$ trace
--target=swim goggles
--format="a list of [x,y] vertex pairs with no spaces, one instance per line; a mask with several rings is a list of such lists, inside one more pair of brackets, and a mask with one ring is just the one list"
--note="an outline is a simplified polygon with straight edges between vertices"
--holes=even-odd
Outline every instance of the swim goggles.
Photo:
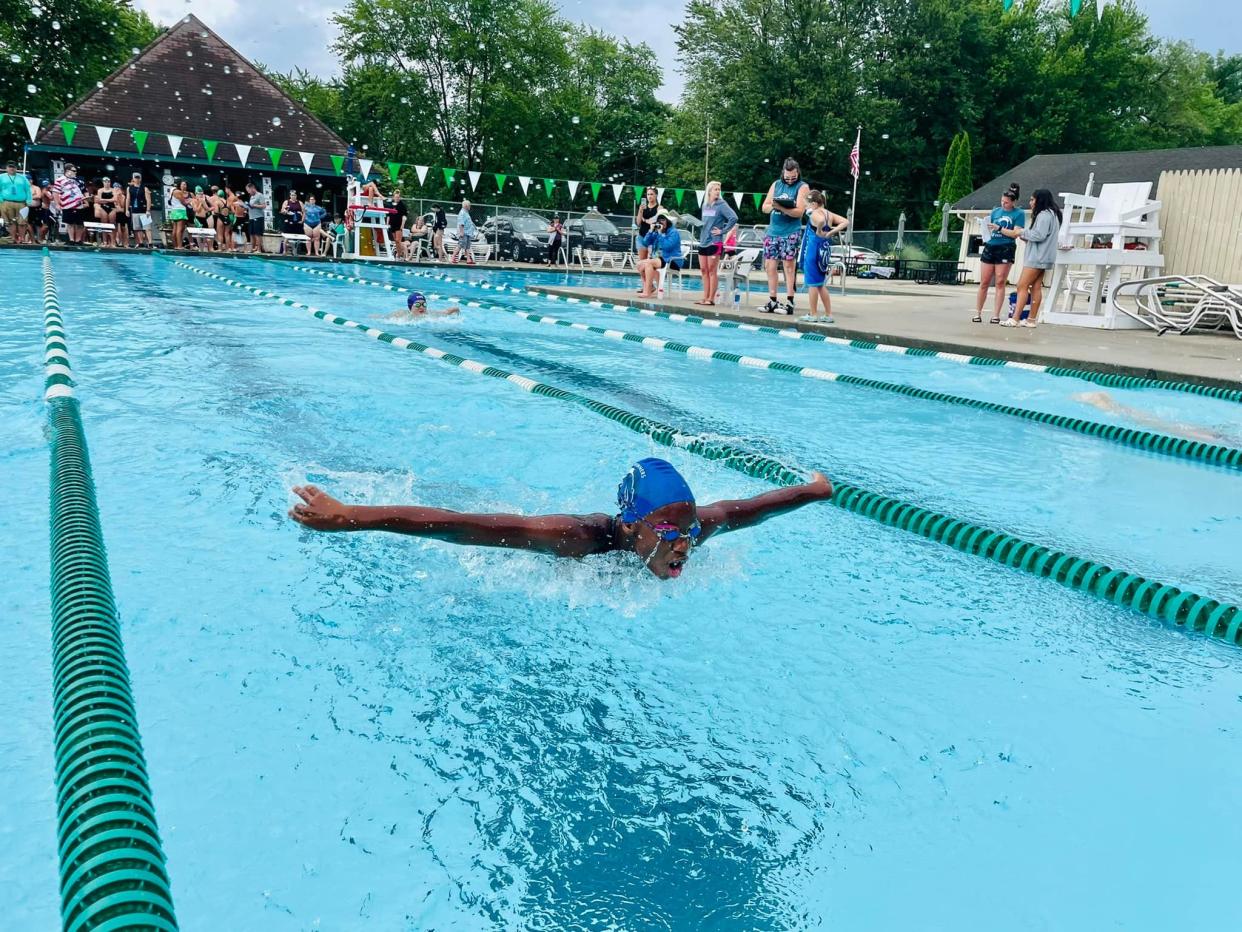
[[646,526],[662,540],[666,542],[674,542],[683,537],[688,537],[693,545],[701,535],[701,525],[697,520],[690,528],[683,532],[678,526],[663,524],[654,525],[643,519],[638,520]]

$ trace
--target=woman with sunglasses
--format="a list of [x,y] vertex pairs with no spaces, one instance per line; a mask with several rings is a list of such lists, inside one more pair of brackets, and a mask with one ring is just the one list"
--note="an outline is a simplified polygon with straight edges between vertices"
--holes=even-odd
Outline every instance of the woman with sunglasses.
[[695,547],[716,534],[753,526],[767,519],[832,496],[834,487],[822,473],[814,472],[809,483],[770,491],[749,499],[721,501],[699,507],[686,481],[668,461],[649,457],[632,466],[617,488],[617,514],[563,515],[469,514],[421,506],[364,506],[344,504],[311,484],[292,489],[301,500],[288,511],[291,519],[317,531],[381,530],[435,539],[454,544],[527,550],[559,557],[577,558],[617,551],[635,553],[650,573],[663,580],[680,577]]
[[653,187],[646,187],[644,199],[635,210],[634,223],[637,230],[637,262],[646,259],[650,256],[650,248],[642,242],[651,230],[660,208],[657,190]]

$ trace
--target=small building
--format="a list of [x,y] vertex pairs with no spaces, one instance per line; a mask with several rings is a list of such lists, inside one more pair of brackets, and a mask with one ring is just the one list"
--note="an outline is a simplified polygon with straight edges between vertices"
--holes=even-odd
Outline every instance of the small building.
[[[1166,273],[1202,272],[1202,267],[1191,268],[1185,259],[1179,269],[1177,257],[1204,253],[1196,239],[1216,236],[1219,241],[1220,233],[1205,222],[1178,223],[1190,211],[1202,212],[1185,193],[1184,179],[1189,172],[1191,182],[1201,187],[1214,184],[1219,173],[1236,176],[1242,168],[1242,146],[1036,155],[992,180],[952,205],[952,213],[964,220],[958,260],[969,269],[968,279],[979,281],[981,240],[978,220],[987,218],[991,210],[999,205],[1002,192],[1013,182],[1021,188],[1020,208],[1026,209],[1028,197],[1038,188],[1048,188],[1062,205],[1061,193],[1098,193],[1102,183],[1151,182],[1153,199],[1165,200],[1160,219],[1165,231]],[[1242,255],[1242,244],[1236,236],[1222,244],[1236,255]],[[1218,259],[1208,260],[1211,268],[1224,276],[1218,267],[1229,260],[1223,251]],[[1171,192],[1176,188],[1177,197],[1161,198],[1163,175]],[[1176,229],[1184,243],[1169,243],[1169,234]],[[1023,244],[1019,239],[1016,265],[1021,266]],[[1175,179],[1179,182],[1175,187],[1167,183]],[[1237,214],[1236,204],[1228,210]]]
[[175,179],[185,179],[190,185],[242,187],[251,180],[278,205],[290,189],[314,195],[328,206],[344,207],[344,162],[348,144],[193,15],[187,15],[39,131],[27,149],[27,164],[38,178],[53,178],[67,161],[79,166],[79,178],[90,186],[106,176],[126,184],[134,171],[141,171],[154,197],[157,216]]

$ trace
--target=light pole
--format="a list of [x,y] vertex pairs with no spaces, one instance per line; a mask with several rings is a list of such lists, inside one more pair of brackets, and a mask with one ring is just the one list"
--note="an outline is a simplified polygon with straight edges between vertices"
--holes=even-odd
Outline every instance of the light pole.
[[707,120],[705,138],[704,186],[706,190],[709,178],[709,166],[710,148],[711,140],[710,136],[711,130],[711,120],[709,113]]

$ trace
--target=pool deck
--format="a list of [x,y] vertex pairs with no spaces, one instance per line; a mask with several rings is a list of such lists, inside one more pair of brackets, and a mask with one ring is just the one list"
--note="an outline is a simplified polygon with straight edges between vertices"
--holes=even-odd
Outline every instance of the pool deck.
[[[685,290],[659,300],[640,298],[630,289],[538,285],[533,287],[554,294],[703,316],[829,333],[839,337],[971,355],[990,356],[1023,362],[1232,388],[1242,386],[1242,342],[1229,333],[1156,336],[1151,330],[1110,330],[1044,325],[1032,330],[972,323],[975,286],[927,285],[905,282],[847,279],[846,295],[831,291],[835,326],[804,323],[791,318],[757,313],[756,306],[764,297],[759,275],[751,277],[751,305],[740,309],[700,307],[692,303],[699,297],[697,272],[687,274]],[[539,266],[493,261],[475,267],[529,272],[545,270]],[[440,262],[399,263],[376,263],[454,272],[462,267]],[[267,255],[266,260],[336,264],[339,259]],[[175,254],[205,260],[248,257],[238,255],[179,250]],[[97,247],[52,246],[53,251],[115,252]],[[797,296],[799,314],[807,309],[805,293]],[[41,247],[8,245],[0,249],[37,249]],[[570,269],[590,275],[598,270]]]

